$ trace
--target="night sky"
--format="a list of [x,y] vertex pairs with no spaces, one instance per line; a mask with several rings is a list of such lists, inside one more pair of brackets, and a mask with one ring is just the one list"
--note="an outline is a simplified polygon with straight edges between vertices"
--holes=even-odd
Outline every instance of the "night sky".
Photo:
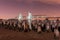
[[18,16],[19,13],[22,13],[23,16],[25,16],[29,13],[27,12],[30,12],[34,15],[41,15],[54,16],[60,16],[60,0],[0,0],[0,18],[4,19],[11,18],[16,18],[14,17]]

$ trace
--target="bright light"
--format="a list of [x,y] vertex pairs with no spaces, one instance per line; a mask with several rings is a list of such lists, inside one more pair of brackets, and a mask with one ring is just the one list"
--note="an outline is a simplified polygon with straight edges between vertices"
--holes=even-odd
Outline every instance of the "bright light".
[[32,15],[29,11],[28,15],[28,19],[32,19]]
[[22,20],[23,18],[22,14],[19,14],[18,19],[18,20]]

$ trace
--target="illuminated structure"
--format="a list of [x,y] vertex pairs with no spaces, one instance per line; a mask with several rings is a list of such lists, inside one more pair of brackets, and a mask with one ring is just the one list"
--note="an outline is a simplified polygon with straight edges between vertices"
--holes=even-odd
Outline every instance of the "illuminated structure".
[[23,18],[22,14],[19,14],[18,19],[20,22],[24,19]]
[[27,18],[30,30],[32,30],[31,23],[32,19],[32,15],[29,11]]
[[[28,11],[28,16],[22,16],[22,14],[18,14],[20,15],[17,17],[14,18],[16,19],[17,18],[19,21],[24,20],[43,20],[47,18],[50,20],[54,20],[59,19],[60,21],[60,17],[53,16],[41,15],[33,15],[29,12]],[[32,18],[32,16],[33,16],[33,17]]]

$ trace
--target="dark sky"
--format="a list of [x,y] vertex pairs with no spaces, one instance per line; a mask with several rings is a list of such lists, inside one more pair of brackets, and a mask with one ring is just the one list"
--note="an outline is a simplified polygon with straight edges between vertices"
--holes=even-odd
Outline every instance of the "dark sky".
[[60,16],[60,1],[58,0],[0,0],[0,18],[6,18],[4,19],[9,18],[13,18],[17,16],[18,16],[19,13],[22,13],[23,16],[25,16],[29,13],[27,12],[30,12],[34,15],[41,15],[54,16]]

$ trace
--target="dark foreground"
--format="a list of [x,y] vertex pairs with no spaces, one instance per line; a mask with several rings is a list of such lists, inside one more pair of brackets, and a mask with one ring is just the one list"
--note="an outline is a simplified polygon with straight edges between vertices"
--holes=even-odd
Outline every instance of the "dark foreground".
[[[38,32],[32,32],[34,31],[29,32],[25,33],[27,32],[22,32],[14,31],[6,29],[2,28],[4,29],[0,28],[0,40],[55,40],[54,37],[54,36],[52,32],[46,33],[48,32],[43,32],[40,34],[36,33]],[[60,36],[59,39],[60,40]]]

